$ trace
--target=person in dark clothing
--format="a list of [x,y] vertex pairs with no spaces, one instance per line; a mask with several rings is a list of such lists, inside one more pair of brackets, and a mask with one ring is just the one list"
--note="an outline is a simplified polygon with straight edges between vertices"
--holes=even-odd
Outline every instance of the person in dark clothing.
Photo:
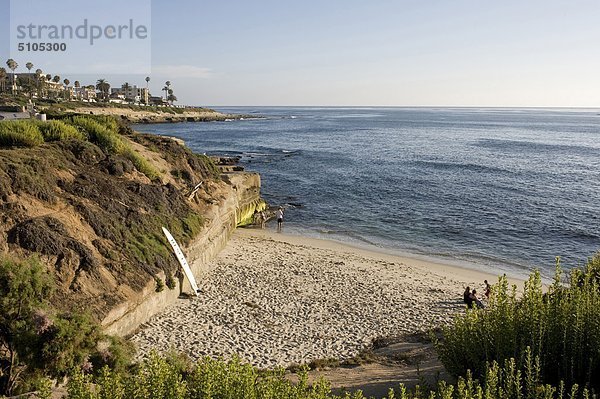
[[468,308],[472,308],[473,306],[473,301],[471,292],[469,286],[467,286],[463,295],[463,300],[465,304],[466,304]]

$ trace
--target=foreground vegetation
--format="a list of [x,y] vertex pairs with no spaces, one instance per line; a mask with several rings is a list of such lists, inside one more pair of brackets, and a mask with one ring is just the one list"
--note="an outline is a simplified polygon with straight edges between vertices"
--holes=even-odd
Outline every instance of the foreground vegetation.
[[[68,399],[215,399],[220,398],[267,399],[334,399],[338,398],[357,399],[366,398],[361,391],[350,393],[334,393],[326,380],[320,379],[309,386],[306,368],[300,371],[298,383],[294,384],[287,379],[283,369],[262,371],[243,364],[237,359],[227,362],[205,358],[192,366],[185,363],[175,356],[162,357],[152,354],[129,375],[112,372],[105,366],[96,378],[81,372],[74,374],[68,385]],[[567,389],[562,385],[555,387],[539,384],[537,372],[539,365],[536,360],[529,357],[530,367],[523,372],[517,368],[513,358],[500,367],[496,362],[488,366],[483,381],[475,380],[469,373],[465,378],[460,377],[455,385],[441,382],[435,387],[418,386],[413,390],[409,390],[403,385],[390,389],[387,399],[538,399],[573,399],[577,397],[592,398],[590,392],[577,386]]]
[[563,382],[568,386],[577,385],[598,392],[600,388],[600,254],[589,261],[584,269],[575,269],[570,273],[566,285],[561,282],[563,275],[558,264],[554,282],[544,294],[539,273],[534,273],[525,284],[523,295],[517,296],[515,287],[509,287],[506,278],[502,278],[495,288],[488,307],[485,311],[474,310],[458,317],[453,324],[443,330],[443,339],[438,346],[440,358],[447,370],[456,375],[464,375],[470,369],[476,377],[483,377],[487,370],[486,365],[493,361],[503,362],[507,359],[514,358],[518,368],[530,368],[529,357],[538,358],[541,382],[556,384]]
[[98,325],[86,314],[59,312],[50,305],[55,283],[38,259],[34,258],[22,261],[5,258],[0,260],[0,394],[9,394],[34,388],[45,377],[61,379],[75,369],[85,369],[90,370],[107,365],[118,371],[122,370],[129,362],[132,351],[119,339],[103,335]]

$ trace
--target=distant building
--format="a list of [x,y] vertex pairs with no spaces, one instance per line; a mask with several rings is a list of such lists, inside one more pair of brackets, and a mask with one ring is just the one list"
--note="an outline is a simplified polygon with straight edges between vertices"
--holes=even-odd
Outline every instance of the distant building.
[[75,98],[84,101],[91,102],[95,102],[97,97],[97,95],[95,87],[91,86],[85,86],[87,87],[83,87],[75,88],[74,90]]
[[52,93],[56,94],[61,93],[64,89],[64,88],[63,84],[59,82],[55,82],[51,80],[49,81],[45,81],[43,84],[45,89],[48,93]]
[[160,106],[167,106],[168,104],[168,102],[164,99],[162,97],[156,96],[153,96],[149,97],[149,105]]
[[128,103],[127,102],[124,95],[119,93],[120,92],[113,91],[109,96],[108,101],[111,103],[124,104]]
[[115,88],[111,89],[111,94],[118,94],[123,95],[125,100],[136,103],[141,103],[146,97],[147,93],[147,89],[138,87],[134,85],[133,86],[127,85],[123,85],[119,88]]

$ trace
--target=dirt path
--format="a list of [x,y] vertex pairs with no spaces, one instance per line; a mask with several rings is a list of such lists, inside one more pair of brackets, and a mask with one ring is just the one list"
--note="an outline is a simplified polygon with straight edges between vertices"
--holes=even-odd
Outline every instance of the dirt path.
[[[374,343],[376,348],[363,354],[356,359],[356,364],[349,364],[334,366],[322,366],[309,372],[309,381],[313,382],[321,377],[330,382],[334,392],[353,391],[361,390],[368,397],[385,398],[390,388],[397,389],[401,382],[408,388],[426,384],[435,387],[440,380],[452,380],[451,376],[446,372],[437,357],[433,343],[422,334],[414,334]],[[290,375],[290,380],[297,381],[296,375]]]

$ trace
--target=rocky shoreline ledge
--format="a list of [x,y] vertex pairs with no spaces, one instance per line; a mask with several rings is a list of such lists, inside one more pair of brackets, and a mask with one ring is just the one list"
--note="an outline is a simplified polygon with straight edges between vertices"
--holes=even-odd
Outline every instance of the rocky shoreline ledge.
[[165,123],[192,122],[206,122],[225,121],[261,118],[256,115],[250,115],[222,113],[211,109],[203,108],[166,108],[163,110],[160,108],[150,110],[126,108],[122,107],[82,107],[69,110],[65,110],[66,113],[116,116],[127,122],[144,124]]

